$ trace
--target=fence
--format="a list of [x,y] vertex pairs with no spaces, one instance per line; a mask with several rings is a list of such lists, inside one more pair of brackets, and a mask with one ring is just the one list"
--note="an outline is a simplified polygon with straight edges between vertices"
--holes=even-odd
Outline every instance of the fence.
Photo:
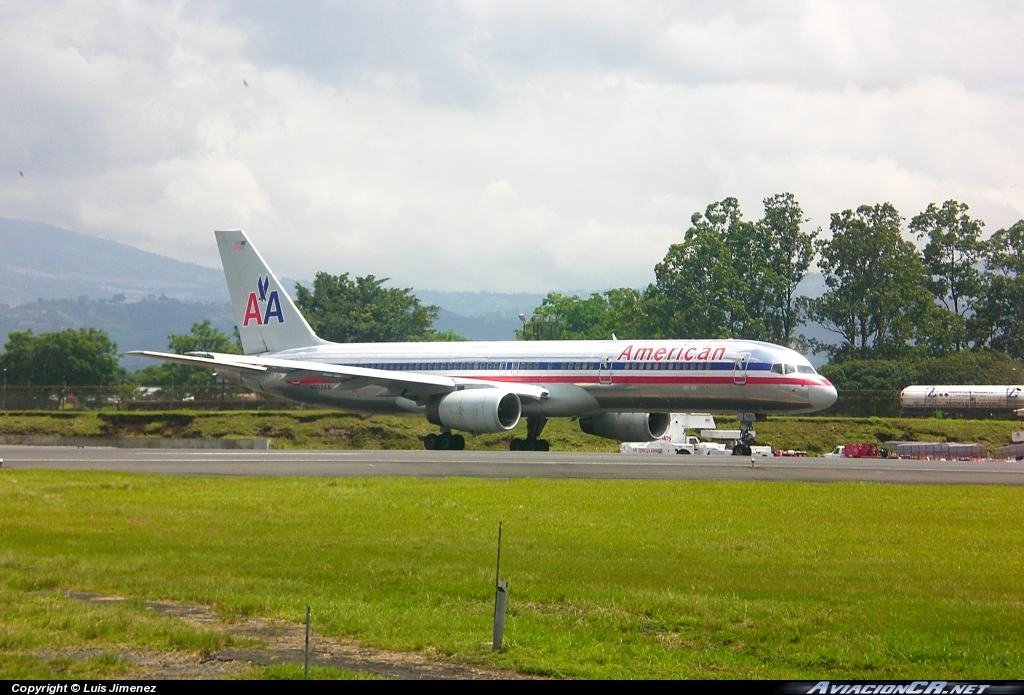
[[900,390],[840,390],[837,401],[833,406],[819,414],[828,416],[885,417],[898,417],[900,413]]
[[949,409],[926,409],[905,413],[901,412],[900,396],[901,390],[839,390],[837,404],[818,414],[827,416],[886,417],[940,417],[956,419],[1016,419],[1015,412],[1009,408],[1001,410],[985,407]]
[[[212,387],[178,386],[172,387],[140,387],[129,385],[76,387],[70,386],[7,386],[0,397],[0,410],[70,410],[93,409],[128,410],[176,410],[180,409],[219,410],[297,409],[305,407],[300,404],[264,394],[258,394],[244,388],[226,384]],[[837,403],[817,415],[868,417],[900,417],[900,390],[839,390]],[[1013,412],[995,414],[978,411],[973,413],[947,412],[946,417],[965,416],[971,418],[999,417],[1012,418]]]
[[952,459],[967,460],[987,458],[988,454],[988,449],[986,445],[974,443],[936,442],[914,442],[890,441],[885,443],[890,455],[905,458],[930,459]]
[[1024,443],[1015,443],[1010,445],[996,448],[994,453],[995,458],[1011,458],[1019,460],[1024,459]]
[[177,410],[181,409],[218,410],[296,409],[304,407],[297,403],[253,392],[247,389],[227,385],[211,387],[138,387],[129,385],[103,386],[8,386],[0,394],[0,410],[129,410]]

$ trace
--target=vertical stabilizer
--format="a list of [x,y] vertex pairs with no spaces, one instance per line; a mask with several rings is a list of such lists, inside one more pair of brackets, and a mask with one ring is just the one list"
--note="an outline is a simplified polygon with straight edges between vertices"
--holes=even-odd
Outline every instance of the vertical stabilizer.
[[323,343],[315,334],[244,232],[236,230],[215,232],[235,317],[241,338],[243,352],[248,355],[312,346]]

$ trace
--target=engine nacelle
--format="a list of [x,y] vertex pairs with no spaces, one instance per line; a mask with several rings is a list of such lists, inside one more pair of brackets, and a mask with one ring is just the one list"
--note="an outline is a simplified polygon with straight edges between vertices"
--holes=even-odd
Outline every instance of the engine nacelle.
[[579,420],[580,428],[586,433],[623,442],[631,441],[640,442],[646,442],[660,439],[666,432],[670,423],[670,413],[605,413],[600,415]]
[[474,388],[454,392],[432,400],[427,404],[426,413],[428,421],[438,426],[476,433],[498,433],[512,429],[518,424],[522,411],[521,402],[517,394],[493,388]]

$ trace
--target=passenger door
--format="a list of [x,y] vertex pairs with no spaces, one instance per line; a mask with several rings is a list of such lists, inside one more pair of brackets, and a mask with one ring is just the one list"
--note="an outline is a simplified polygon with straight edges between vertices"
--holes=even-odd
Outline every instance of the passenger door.
[[734,362],[733,383],[737,385],[745,385],[747,382],[747,369],[749,361],[749,355],[742,355]]

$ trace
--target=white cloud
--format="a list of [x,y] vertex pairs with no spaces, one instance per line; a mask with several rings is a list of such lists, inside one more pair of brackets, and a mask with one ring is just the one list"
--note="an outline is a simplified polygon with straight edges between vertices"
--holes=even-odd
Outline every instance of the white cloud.
[[0,87],[6,98],[0,104],[0,214],[55,223],[181,258],[217,265],[211,229],[246,227],[280,275],[310,278],[315,271],[371,273],[417,288],[530,291],[646,284],[669,243],[680,239],[692,213],[725,196],[738,196],[748,217],[758,217],[762,197],[792,190],[817,225],[826,226],[829,212],[890,199],[908,218],[933,200],[962,199],[994,229],[1024,217],[1024,128],[1020,5],[763,3],[455,3],[395,5],[370,2],[280,7],[248,3],[201,6],[124,1],[114,3],[5,3],[0,9]]

